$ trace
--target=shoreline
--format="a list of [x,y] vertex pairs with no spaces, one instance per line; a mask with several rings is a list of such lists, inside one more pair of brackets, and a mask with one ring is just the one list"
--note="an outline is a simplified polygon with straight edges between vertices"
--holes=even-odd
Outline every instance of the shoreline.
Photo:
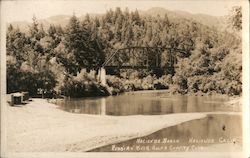
[[[34,100],[21,107],[12,107],[7,104],[7,148],[12,152],[36,152],[40,151],[47,152],[66,152],[86,151],[106,145],[120,142],[139,137],[145,136],[167,127],[174,126],[178,124],[192,120],[204,118],[209,114],[205,113],[182,113],[162,115],[142,115],[120,116],[94,115],[69,113],[59,109],[57,105],[48,102],[44,99],[32,99]],[[242,114],[240,113],[230,113],[233,114]],[[226,113],[224,112],[215,112],[218,113]]]
[[[178,93],[174,93],[169,89],[163,89],[159,90],[145,90],[131,91],[120,93],[121,94],[135,94],[139,93],[143,94],[152,93],[164,93],[172,95],[187,96],[215,96],[213,95],[220,96],[229,97],[231,99],[237,98],[241,98],[243,96],[241,95],[232,95],[217,93],[204,93],[199,91],[195,93],[193,92],[189,92],[185,94]],[[109,95],[112,96],[114,95]]]
[[[214,96],[214,95],[227,97],[231,99],[237,99],[242,97],[242,95],[232,95],[217,93],[216,92],[206,93],[199,91],[195,93],[193,92],[189,92],[184,94],[180,93],[172,93],[174,92],[170,90],[172,89],[155,89],[151,90],[143,90],[127,91],[116,94],[104,95],[87,96],[79,97],[74,97],[59,95],[61,96],[54,99],[63,99],[68,97],[71,98],[76,99],[80,99],[85,98],[83,99],[92,98],[98,98],[121,95],[133,95],[138,93],[142,94],[153,93],[163,93],[171,95],[186,96]],[[6,94],[7,96],[7,101],[11,100],[10,99],[10,96],[12,93],[8,94]],[[38,98],[41,99],[49,99],[47,98]],[[36,98],[35,96],[34,98]]]
[[225,94],[214,92],[206,93],[199,91],[195,93],[193,92],[188,92],[184,94],[180,93],[176,93],[174,92],[170,89],[154,89],[152,90],[139,90],[131,91],[127,91],[120,93],[111,95],[103,96],[91,96],[81,97],[84,98],[101,97],[115,96],[118,95],[131,95],[139,93],[141,94],[154,93],[165,93],[171,95],[189,96],[212,96],[216,95],[219,96],[223,96],[231,98],[240,98],[243,96],[241,95],[231,95]]

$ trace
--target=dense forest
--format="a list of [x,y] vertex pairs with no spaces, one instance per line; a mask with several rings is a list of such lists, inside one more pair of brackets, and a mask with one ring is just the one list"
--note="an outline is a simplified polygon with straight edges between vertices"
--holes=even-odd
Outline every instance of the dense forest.
[[[114,94],[126,91],[160,89],[169,89],[170,92],[183,94],[200,92],[205,93],[218,93],[232,95],[240,95],[242,91],[242,59],[241,36],[239,36],[241,29],[241,10],[236,7],[233,11],[229,24],[234,27],[235,32],[224,31],[214,27],[207,26],[195,21],[182,18],[170,19],[166,13],[164,16],[152,16],[140,14],[137,10],[131,12],[127,9],[123,11],[119,8],[107,11],[104,15],[91,16],[87,14],[84,19],[80,19],[74,15],[70,19],[66,27],[51,24],[48,28],[44,28],[34,16],[32,24],[29,27],[29,31],[23,31],[16,27],[10,24],[7,30],[7,92],[27,91],[34,96],[40,91],[49,93],[53,91],[67,96],[78,97],[97,95],[107,95]],[[107,86],[101,85],[96,77],[97,71],[109,55],[117,49],[126,47],[129,46],[145,46],[169,47],[184,50],[186,54],[175,54],[175,60],[174,67],[163,67],[163,74],[157,75],[151,69],[133,70],[119,70],[118,75],[107,75]],[[161,58],[162,65],[169,65],[170,59],[167,54]]]

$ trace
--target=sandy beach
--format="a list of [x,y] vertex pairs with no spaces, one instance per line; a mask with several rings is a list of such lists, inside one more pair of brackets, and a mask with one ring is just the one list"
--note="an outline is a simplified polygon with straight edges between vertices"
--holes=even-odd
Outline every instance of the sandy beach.
[[[6,124],[7,132],[7,150],[10,152],[74,152],[86,151],[94,148],[127,140],[138,137],[145,136],[161,129],[179,124],[190,120],[199,119],[206,117],[207,113],[183,113],[163,115],[144,115],[122,116],[93,115],[83,114],[78,114],[66,112],[58,108],[58,106],[50,103],[46,100],[42,99],[33,99],[32,101],[25,105],[18,107],[14,107],[7,105],[7,120]],[[241,114],[239,113],[230,113],[233,114]]]

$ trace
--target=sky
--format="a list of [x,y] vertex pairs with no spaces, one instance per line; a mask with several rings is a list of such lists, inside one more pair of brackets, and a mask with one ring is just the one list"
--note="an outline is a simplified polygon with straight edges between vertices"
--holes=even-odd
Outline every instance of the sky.
[[243,0],[66,0],[3,0],[2,3],[2,14],[4,15],[6,22],[21,21],[31,21],[34,14],[38,19],[42,19],[57,15],[73,15],[73,12],[77,16],[83,15],[87,13],[104,13],[111,8],[114,9],[117,7],[121,7],[123,9],[127,8],[131,11],[136,9],[141,10],[146,10],[152,7],[161,7],[170,10],[178,10],[187,11],[194,14],[199,13],[211,15],[216,16],[222,16],[227,15],[229,10],[234,6],[241,4]]

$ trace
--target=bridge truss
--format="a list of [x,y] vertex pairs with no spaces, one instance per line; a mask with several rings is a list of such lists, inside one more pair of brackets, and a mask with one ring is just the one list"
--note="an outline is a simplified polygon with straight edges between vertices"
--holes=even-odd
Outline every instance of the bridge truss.
[[[186,54],[186,52],[180,49],[164,47],[146,47],[132,46],[134,47],[129,47],[118,49],[109,55],[106,60],[102,65],[102,67],[107,68],[129,69],[157,69],[167,67],[172,67],[177,63],[176,59],[177,53],[184,54]],[[165,58],[165,62],[167,59],[167,63],[163,63],[161,59]]]

